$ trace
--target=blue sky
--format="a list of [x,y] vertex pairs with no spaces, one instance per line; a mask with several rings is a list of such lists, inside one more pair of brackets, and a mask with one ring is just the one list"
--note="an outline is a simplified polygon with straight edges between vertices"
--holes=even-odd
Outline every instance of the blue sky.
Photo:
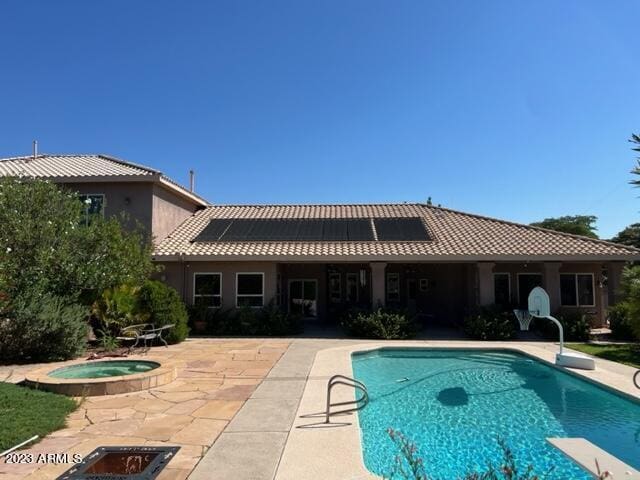
[[609,2],[584,0],[354,1],[119,1],[100,2],[7,0],[0,9],[0,157],[28,154],[35,137],[44,153],[107,153],[158,168],[186,184],[190,167],[196,170],[198,192],[216,203],[320,203],[424,201],[430,196],[443,206],[527,223],[553,215],[596,214],[601,237],[609,237],[625,226],[640,219],[640,191],[628,185],[635,160],[627,140],[632,132],[640,132],[640,62],[638,58],[640,1]]

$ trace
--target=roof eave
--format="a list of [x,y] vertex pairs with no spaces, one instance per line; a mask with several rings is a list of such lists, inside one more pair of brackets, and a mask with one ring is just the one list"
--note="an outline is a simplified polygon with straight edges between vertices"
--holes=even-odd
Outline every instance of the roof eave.
[[192,202],[199,206],[206,207],[210,205],[208,202],[194,193],[168,180],[163,176],[161,175],[158,180],[159,184],[175,193]]
[[622,255],[618,254],[612,255],[381,255],[377,256],[367,255],[218,255],[196,254],[182,254],[177,252],[173,254],[153,254],[153,260],[160,262],[191,261],[207,261],[211,262],[234,261],[294,262],[348,262],[352,263],[367,262],[373,262],[404,263],[408,262],[429,263],[505,262],[533,263],[546,262],[596,262],[600,263],[617,262],[633,262],[640,261],[640,255]]

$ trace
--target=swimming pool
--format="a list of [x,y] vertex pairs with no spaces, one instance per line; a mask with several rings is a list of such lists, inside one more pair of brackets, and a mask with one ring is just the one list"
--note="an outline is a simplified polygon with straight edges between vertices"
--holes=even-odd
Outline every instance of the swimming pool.
[[390,472],[397,450],[387,434],[388,427],[399,430],[417,444],[419,456],[424,460],[427,474],[439,479],[454,479],[470,471],[482,469],[489,459],[499,466],[502,455],[496,439],[502,437],[514,453],[519,467],[534,465],[536,473],[544,474],[553,466],[549,479],[588,479],[592,477],[545,441],[549,437],[583,437],[635,468],[640,470],[640,405],[597,386],[525,356],[508,351],[488,350],[418,349],[385,349],[352,354],[353,376],[367,385],[371,400],[368,406],[358,413],[365,466],[374,473],[381,475]]

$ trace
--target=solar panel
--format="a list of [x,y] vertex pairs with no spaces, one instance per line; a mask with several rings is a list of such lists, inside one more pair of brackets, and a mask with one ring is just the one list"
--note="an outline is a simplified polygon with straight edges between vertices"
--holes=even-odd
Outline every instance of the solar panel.
[[374,218],[374,223],[379,241],[428,241],[430,238],[423,222],[419,217],[409,217],[405,218]]
[[[193,241],[198,242],[249,242],[272,241],[373,241],[374,237],[370,218],[362,218],[346,219],[341,219],[212,219],[209,223]],[[373,220],[380,241],[425,241],[430,239],[421,218],[377,218]]]
[[213,242],[218,241],[221,236],[230,225],[232,221],[231,219],[212,219],[209,223],[199,234],[194,241],[199,242]]
[[353,241],[371,241],[375,240],[372,228],[370,219],[350,219],[348,225],[348,240]]

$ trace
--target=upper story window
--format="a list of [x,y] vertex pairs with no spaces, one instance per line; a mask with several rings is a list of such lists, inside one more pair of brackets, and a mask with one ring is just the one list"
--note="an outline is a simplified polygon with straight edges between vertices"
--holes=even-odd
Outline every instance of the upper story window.
[[83,194],[78,196],[85,207],[85,213],[89,216],[97,214],[101,214],[104,215],[105,198],[105,194]]
[[239,307],[245,306],[254,307],[262,307],[264,304],[264,273],[236,273],[236,306]]
[[193,305],[204,305],[208,307],[220,307],[222,303],[221,287],[222,285],[222,273],[194,273]]
[[585,274],[560,274],[561,306],[574,306],[595,307],[594,284],[594,276],[590,273]]

